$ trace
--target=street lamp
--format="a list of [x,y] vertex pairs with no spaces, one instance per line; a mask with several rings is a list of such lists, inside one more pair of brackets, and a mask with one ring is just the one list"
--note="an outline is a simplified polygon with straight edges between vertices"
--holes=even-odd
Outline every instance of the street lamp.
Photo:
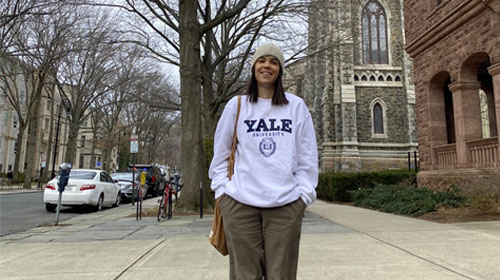
[[[120,127],[118,131],[118,135],[117,152],[117,156],[116,154],[117,160],[117,173],[120,169],[120,152],[121,138],[121,134],[125,127]],[[124,131],[124,136],[126,136],[125,132]]]

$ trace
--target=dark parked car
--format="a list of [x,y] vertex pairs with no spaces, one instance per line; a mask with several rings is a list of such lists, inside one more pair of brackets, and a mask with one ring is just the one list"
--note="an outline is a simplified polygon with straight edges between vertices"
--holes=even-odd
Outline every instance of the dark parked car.
[[[136,173],[135,176],[136,177],[135,181],[134,188],[132,187],[133,179],[133,173],[115,173],[110,175],[115,180],[116,184],[121,188],[122,201],[132,201],[133,194],[134,190],[136,194],[136,199],[137,197],[138,191],[138,187],[140,183],[140,174]],[[143,199],[144,199],[147,193],[147,183],[143,191],[142,195]]]
[[[140,174],[144,171],[146,171],[146,183],[148,186],[147,194],[149,194],[152,196],[157,196],[162,194],[165,188],[165,179],[161,171],[158,167],[154,165],[142,164],[135,164],[136,169],[136,173]],[[132,165],[129,165],[129,169],[128,172],[132,172]],[[140,176],[139,179],[140,181]]]

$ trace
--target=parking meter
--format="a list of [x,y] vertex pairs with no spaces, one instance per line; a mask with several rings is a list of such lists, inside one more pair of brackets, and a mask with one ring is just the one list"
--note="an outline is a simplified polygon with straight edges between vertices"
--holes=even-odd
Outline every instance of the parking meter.
[[146,184],[146,169],[145,169],[141,172],[140,179],[140,185],[143,186]]
[[143,193],[146,183],[146,176],[147,172],[145,171],[148,169],[144,168],[140,175],[140,179],[139,194],[137,206],[136,215],[136,220],[140,219],[138,218],[142,219],[142,204],[143,196],[142,191]]
[[67,163],[63,163],[59,168],[59,172],[58,189],[59,193],[57,209],[56,214],[56,221],[55,225],[57,226],[58,224],[61,205],[62,192],[64,192],[64,190],[69,181],[69,177],[71,170],[71,164]]
[[60,166],[59,171],[58,192],[63,192],[67,184],[68,184],[69,176],[71,169],[71,164],[65,163],[64,163]]

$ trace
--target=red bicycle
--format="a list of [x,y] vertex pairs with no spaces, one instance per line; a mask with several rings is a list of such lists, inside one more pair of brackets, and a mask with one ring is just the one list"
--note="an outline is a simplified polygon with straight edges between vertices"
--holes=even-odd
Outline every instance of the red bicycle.
[[[172,195],[176,191],[171,188],[171,180],[168,180],[170,181],[165,183],[165,188],[161,196],[161,199],[158,200],[158,206],[157,219],[159,222],[163,218],[171,219],[172,215]],[[175,193],[176,197],[178,196]]]

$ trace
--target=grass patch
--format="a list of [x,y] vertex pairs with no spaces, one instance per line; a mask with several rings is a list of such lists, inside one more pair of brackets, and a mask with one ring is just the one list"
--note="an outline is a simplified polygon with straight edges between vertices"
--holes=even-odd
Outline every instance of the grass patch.
[[[199,211],[182,211],[179,209],[174,209],[172,215],[173,216],[195,216],[200,214]],[[147,209],[143,209],[142,212],[142,217],[157,217],[158,207],[159,206],[155,206],[155,207]],[[203,211],[203,215],[213,215],[213,210],[209,210],[205,209]],[[126,217],[136,217],[136,213],[134,211],[134,213]]]
[[388,185],[376,184],[373,189],[363,189],[352,191],[350,193],[355,206],[358,206],[378,210],[384,212],[412,216],[416,217],[436,210],[440,208],[455,208],[463,206],[467,202],[466,198],[460,195],[457,188],[450,188],[448,191],[436,192],[423,188],[410,188],[398,185]]

